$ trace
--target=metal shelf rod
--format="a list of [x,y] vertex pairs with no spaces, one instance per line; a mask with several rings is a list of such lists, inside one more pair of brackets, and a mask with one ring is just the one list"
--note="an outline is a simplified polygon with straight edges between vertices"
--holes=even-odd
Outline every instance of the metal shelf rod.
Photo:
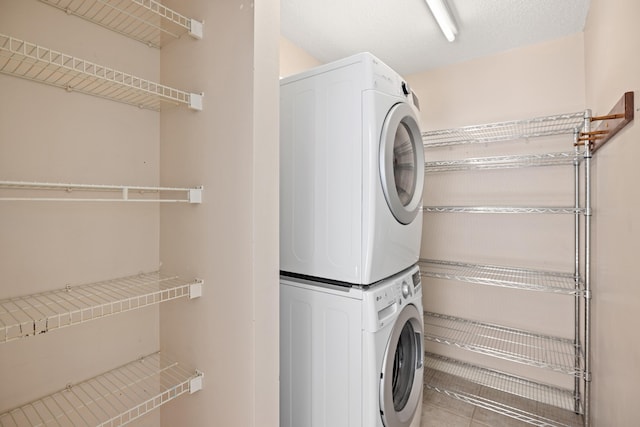
[[[585,427],[590,427],[591,362],[591,274],[591,218],[592,214],[591,201],[591,163],[592,153],[590,144],[586,144],[584,153],[585,165],[585,245],[584,278],[585,284],[584,335],[584,383]],[[591,111],[587,109],[584,119],[584,131],[588,133],[591,129]]]
[[[584,287],[584,283],[580,279],[580,213],[576,212],[574,216],[574,266],[575,286],[576,290]],[[578,367],[581,360],[579,360],[581,344],[580,329],[580,306],[584,293],[581,295],[576,293],[574,300],[574,334],[575,356],[575,363]],[[580,172],[578,156],[574,162],[574,205],[576,209],[580,207]],[[581,406],[580,385],[580,378],[574,377],[574,410],[578,413]],[[577,129],[574,133],[574,143],[578,141],[580,133]],[[580,155],[578,146],[574,144],[576,156]]]

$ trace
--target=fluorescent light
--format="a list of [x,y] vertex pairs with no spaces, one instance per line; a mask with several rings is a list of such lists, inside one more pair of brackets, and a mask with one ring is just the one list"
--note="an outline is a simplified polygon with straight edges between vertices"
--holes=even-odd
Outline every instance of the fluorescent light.
[[456,25],[447,7],[444,2],[446,0],[425,0],[436,20],[441,30],[448,41],[453,42],[458,32]]

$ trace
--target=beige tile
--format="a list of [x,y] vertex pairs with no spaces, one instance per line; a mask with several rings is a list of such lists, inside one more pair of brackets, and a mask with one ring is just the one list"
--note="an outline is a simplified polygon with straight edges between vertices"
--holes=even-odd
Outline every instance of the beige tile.
[[431,404],[448,410],[461,416],[471,418],[474,410],[474,406],[454,398],[450,397],[443,393],[437,392],[433,390],[425,389],[423,393],[423,400],[424,404]]
[[423,383],[425,383],[431,380],[436,371],[433,369],[428,368],[424,368],[423,373]]
[[477,394],[481,386],[477,384],[463,378],[442,372],[435,372],[431,380],[431,381],[439,386],[457,391],[462,392],[473,394]]
[[559,408],[549,405],[541,403],[538,403],[537,409],[537,413],[544,417],[549,419],[555,421],[574,427],[583,426],[583,420],[582,416],[574,413],[574,412]]
[[471,422],[470,418],[461,416],[435,405],[429,404],[424,404],[423,407],[421,423],[421,427],[469,427]]
[[[447,394],[434,390],[428,389],[426,386],[423,395],[423,402],[435,405],[448,410],[458,415],[471,418],[474,408],[472,404],[471,405],[447,395]],[[441,390],[445,390],[460,393],[476,394],[480,386],[465,379],[442,372],[436,371],[427,383],[436,387]]]
[[497,413],[480,407],[476,407],[472,419],[473,422],[480,426],[501,427],[529,427],[532,425]]
[[537,411],[538,402],[498,390],[486,387],[482,387],[479,391],[479,396],[488,400],[509,406],[530,413],[535,414]]

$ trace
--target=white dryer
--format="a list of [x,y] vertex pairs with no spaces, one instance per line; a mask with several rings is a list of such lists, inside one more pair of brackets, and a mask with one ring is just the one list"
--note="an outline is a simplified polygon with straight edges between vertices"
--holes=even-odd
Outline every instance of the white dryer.
[[423,364],[423,333],[422,292],[418,266],[406,270],[368,288],[338,286],[281,276],[280,297],[280,427],[419,427],[422,406]]
[[416,264],[419,256],[422,222],[421,208],[424,173],[424,155],[418,116],[418,99],[399,75],[371,54],[362,53],[281,80],[280,119],[280,268],[284,274],[367,286]]

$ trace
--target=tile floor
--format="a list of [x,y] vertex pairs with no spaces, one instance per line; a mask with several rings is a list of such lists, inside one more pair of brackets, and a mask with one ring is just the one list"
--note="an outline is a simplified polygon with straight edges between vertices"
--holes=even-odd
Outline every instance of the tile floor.
[[[421,427],[519,427],[532,426],[530,424],[463,402],[425,387],[423,395],[423,403]],[[440,372],[432,373],[444,377],[439,379],[438,384],[442,381],[458,390],[505,403],[523,410],[539,414],[567,426],[583,426],[581,417],[571,412],[510,395],[466,381],[458,377],[451,376]]]

